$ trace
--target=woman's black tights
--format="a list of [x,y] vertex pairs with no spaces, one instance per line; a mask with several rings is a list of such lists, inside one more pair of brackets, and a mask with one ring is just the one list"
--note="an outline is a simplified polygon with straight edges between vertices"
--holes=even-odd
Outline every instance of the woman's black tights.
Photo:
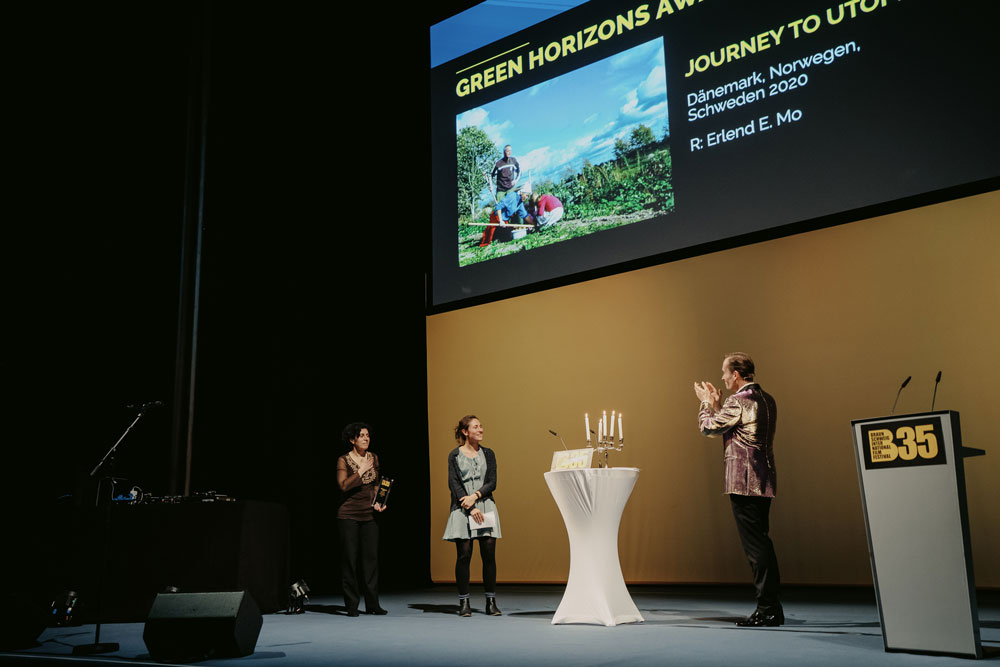
[[[456,540],[457,554],[455,573],[459,594],[466,597],[469,593],[470,567],[472,552],[472,539]],[[483,564],[483,580],[485,592],[493,594],[496,588],[496,561],[495,557],[496,537],[479,537],[480,553]]]

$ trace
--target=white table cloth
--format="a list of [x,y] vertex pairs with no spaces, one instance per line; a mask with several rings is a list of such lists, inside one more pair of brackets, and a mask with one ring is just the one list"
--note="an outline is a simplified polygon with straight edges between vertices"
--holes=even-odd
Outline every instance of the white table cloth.
[[553,624],[588,623],[610,626],[625,623],[645,621],[628,593],[621,571],[618,550],[618,531],[622,513],[636,482],[639,472],[637,468],[594,468],[551,471],[543,474],[565,522],[570,544],[570,569],[566,591],[552,621]]

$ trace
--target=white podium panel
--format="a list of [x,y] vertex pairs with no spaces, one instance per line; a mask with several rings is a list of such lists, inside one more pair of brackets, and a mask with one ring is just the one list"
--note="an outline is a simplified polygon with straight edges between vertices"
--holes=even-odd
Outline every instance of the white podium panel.
[[552,621],[553,624],[585,623],[613,626],[622,623],[640,622],[644,620],[627,591],[621,570],[618,552],[618,531],[622,513],[636,482],[639,472],[638,468],[589,468],[546,472],[544,477],[564,519],[570,543],[570,569],[566,591]]
[[985,452],[962,447],[958,414],[950,410],[854,421],[852,425],[874,581],[886,650],[982,657],[969,533],[963,457]]

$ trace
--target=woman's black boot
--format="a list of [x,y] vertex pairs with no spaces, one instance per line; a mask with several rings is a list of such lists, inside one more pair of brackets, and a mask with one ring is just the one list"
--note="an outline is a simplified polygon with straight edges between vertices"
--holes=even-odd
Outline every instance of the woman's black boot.
[[471,617],[471,607],[468,598],[460,599],[460,607],[458,613],[459,616],[464,617]]
[[486,605],[485,614],[492,616],[499,616],[503,614],[499,609],[496,604],[495,597],[486,597]]

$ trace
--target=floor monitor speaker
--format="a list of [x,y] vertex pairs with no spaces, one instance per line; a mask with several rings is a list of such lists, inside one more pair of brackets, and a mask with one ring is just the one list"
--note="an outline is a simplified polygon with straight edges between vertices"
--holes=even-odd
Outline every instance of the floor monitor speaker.
[[254,653],[262,622],[262,617],[252,597],[245,591],[232,592],[162,593],[155,598],[146,622],[143,637],[150,656],[155,660],[186,661],[209,658],[241,657]]

